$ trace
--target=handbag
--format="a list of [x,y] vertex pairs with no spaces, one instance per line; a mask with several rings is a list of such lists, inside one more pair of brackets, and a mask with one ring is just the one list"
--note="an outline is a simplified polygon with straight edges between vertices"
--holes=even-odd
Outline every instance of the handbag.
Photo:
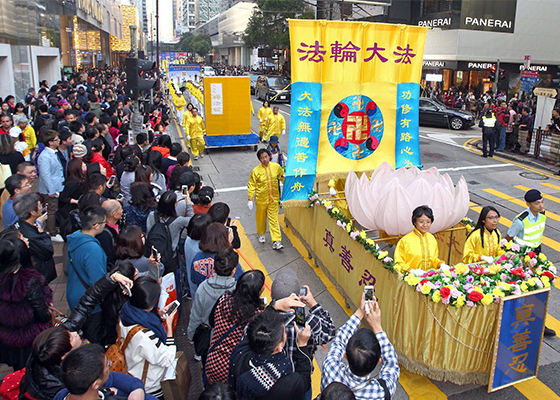
[[63,313],[59,310],[52,306],[49,306],[49,310],[51,314],[51,318],[52,326],[54,327],[64,325],[64,324],[68,319],[68,317]]
[[210,346],[212,332],[212,328],[205,324],[201,323],[197,328],[193,336],[193,341],[194,345],[195,353],[202,358],[206,359],[207,352]]
[[175,379],[166,379],[165,376],[161,382],[161,387],[165,400],[183,400],[187,399],[190,387],[191,380],[191,376],[186,357],[182,351],[177,351],[176,356],[176,363],[175,367],[172,365],[167,369],[174,368],[175,376]]
[[5,187],[5,180],[12,175],[11,169],[9,165],[7,164],[0,164],[0,189],[4,189]]
[[[126,361],[125,351],[133,337],[137,333],[143,329],[145,329],[143,326],[139,325],[134,326],[128,333],[123,343],[120,328],[120,318],[119,321],[118,336],[116,342],[107,349],[106,354],[107,358],[112,361],[112,365],[109,372],[115,372],[128,373]],[[145,363],[144,369],[147,374],[147,363]],[[145,378],[143,373],[144,380]]]

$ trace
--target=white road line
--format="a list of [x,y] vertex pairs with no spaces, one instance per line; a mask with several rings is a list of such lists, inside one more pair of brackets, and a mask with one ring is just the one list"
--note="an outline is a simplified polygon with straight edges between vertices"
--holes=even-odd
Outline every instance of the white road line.
[[429,134],[425,135],[420,136],[422,137],[431,140],[435,141],[449,145],[463,149],[464,149],[463,145],[460,145],[456,143],[451,139],[443,139],[436,137],[435,138],[432,134]]
[[237,187],[225,188],[219,189],[215,189],[215,192],[220,193],[230,192],[237,191],[247,190],[247,186],[241,186]]
[[438,169],[439,172],[453,171],[457,171],[473,169],[495,168],[500,167],[514,166],[513,164],[505,163],[503,164],[479,165],[468,166],[462,167],[446,168]]

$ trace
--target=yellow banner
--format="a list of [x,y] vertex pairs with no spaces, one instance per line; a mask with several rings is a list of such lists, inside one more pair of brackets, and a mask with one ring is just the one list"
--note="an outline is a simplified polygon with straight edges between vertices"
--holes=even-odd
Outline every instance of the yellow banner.
[[226,136],[247,135],[251,133],[250,96],[250,80],[248,76],[246,77],[204,77],[204,114],[207,132],[207,137],[216,136]]
[[[289,20],[290,29],[292,60],[292,82],[320,83],[322,87],[321,114],[317,162],[317,176],[328,174],[345,174],[351,169],[358,171],[372,170],[385,160],[395,167],[408,167],[420,164],[418,136],[418,100],[424,48],[427,27],[371,23],[300,20]],[[292,103],[292,117],[297,112]]]

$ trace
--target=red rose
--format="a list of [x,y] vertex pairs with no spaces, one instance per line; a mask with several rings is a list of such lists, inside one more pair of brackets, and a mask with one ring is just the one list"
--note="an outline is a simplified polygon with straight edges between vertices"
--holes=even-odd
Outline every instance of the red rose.
[[440,295],[444,298],[446,298],[450,296],[450,289],[448,287],[444,287],[440,289]]
[[469,300],[476,302],[480,301],[483,297],[483,294],[482,294],[477,291],[474,291],[474,290],[470,292],[468,296]]
[[429,280],[424,278],[425,279],[423,279],[418,283],[421,285],[425,284],[425,283],[429,282]]
[[544,273],[543,271],[543,275],[549,278],[550,280],[554,280],[555,279],[554,275],[550,272],[549,271],[545,271]]
[[531,259],[532,258],[536,256],[538,254],[534,253],[536,252],[530,251],[529,250],[528,255]]

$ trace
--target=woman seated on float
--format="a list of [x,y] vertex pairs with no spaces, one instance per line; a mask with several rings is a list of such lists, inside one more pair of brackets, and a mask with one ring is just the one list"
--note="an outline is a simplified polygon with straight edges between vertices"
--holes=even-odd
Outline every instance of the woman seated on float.
[[447,266],[444,262],[438,258],[438,245],[434,236],[428,232],[434,220],[433,211],[428,206],[424,205],[416,208],[412,214],[413,231],[407,234],[400,239],[396,247],[394,255],[395,262],[405,271],[413,269],[418,269],[427,270],[432,268],[437,269],[442,265]]
[[500,216],[499,212],[493,206],[485,206],[481,211],[478,221],[473,231],[467,237],[464,247],[462,262],[468,264],[483,261],[487,263],[492,263],[495,257],[502,255],[505,251],[501,249],[500,244],[502,236],[497,228]]

